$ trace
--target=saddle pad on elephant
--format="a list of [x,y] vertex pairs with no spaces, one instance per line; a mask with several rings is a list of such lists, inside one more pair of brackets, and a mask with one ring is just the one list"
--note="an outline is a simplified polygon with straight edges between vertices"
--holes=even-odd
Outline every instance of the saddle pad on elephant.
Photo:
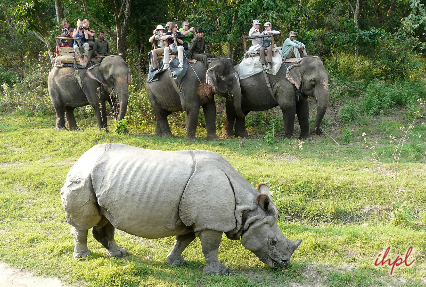
[[[70,54],[72,53],[68,54],[60,55],[55,58],[54,65],[56,67],[63,67],[68,66],[66,67],[74,66],[74,54]],[[82,64],[79,59],[76,59],[76,67],[79,68],[85,68],[87,64],[87,63]]]
[[[240,79],[244,79],[263,71],[263,69],[260,58],[260,55],[254,55],[256,56],[244,57],[242,60],[235,68],[238,74]],[[272,69],[266,71],[267,73],[275,75],[277,74],[281,67],[282,61],[282,47],[275,47],[274,51],[274,55],[272,57]],[[266,54],[265,57],[266,59]]]
[[[187,59],[188,58],[184,57],[183,66],[183,68],[178,68],[179,62],[178,58],[172,58],[169,64],[169,68],[172,73],[173,77],[177,83],[178,84],[180,84],[182,79],[186,73],[189,64]],[[167,70],[163,68],[163,64],[162,59],[159,59],[158,67],[160,67],[155,71],[151,72],[150,70],[148,74],[147,81],[148,83],[156,81],[160,80],[159,79],[159,74],[160,74]]]

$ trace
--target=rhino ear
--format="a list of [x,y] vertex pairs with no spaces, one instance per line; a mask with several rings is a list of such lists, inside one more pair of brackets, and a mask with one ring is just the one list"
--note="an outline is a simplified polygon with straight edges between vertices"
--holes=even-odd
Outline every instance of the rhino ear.
[[268,185],[267,185],[264,183],[259,183],[256,188],[260,193],[264,193],[268,195],[270,195],[270,193]]
[[270,201],[270,199],[269,195],[264,193],[260,193],[256,198],[256,201],[260,208],[266,212],[269,212],[273,210],[273,207]]

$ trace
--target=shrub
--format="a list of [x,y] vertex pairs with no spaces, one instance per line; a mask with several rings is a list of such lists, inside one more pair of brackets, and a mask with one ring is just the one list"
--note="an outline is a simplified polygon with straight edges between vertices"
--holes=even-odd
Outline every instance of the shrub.
[[39,61],[31,67],[30,72],[19,82],[9,85],[5,83],[2,85],[0,101],[0,112],[8,112],[19,111],[31,114],[54,114],[54,109],[50,99],[47,87],[47,80],[50,67],[50,62],[46,62],[42,61]]
[[13,84],[17,83],[19,80],[18,76],[11,72],[7,70],[1,65],[0,66],[0,86],[2,86],[5,84],[7,84],[9,86],[13,86]]

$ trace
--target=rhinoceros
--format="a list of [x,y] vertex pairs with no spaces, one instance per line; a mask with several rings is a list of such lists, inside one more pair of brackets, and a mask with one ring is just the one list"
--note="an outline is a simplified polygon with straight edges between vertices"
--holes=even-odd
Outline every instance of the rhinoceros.
[[211,274],[224,274],[228,270],[218,259],[218,249],[224,232],[228,238],[235,240],[240,239],[243,246],[254,253],[259,259],[270,267],[278,266],[283,267],[289,265],[291,256],[302,240],[295,242],[284,237],[277,225],[278,214],[267,186],[261,183],[256,189],[221,156],[213,152],[201,150],[173,151],[163,151],[144,149],[116,143],[95,145],[82,155],[69,172],[60,194],[64,206],[66,220],[70,225],[75,245],[73,254],[75,258],[88,256],[90,252],[87,246],[88,229],[92,228],[93,237],[106,248],[107,256],[125,256],[128,252],[114,241],[115,228],[137,236],[151,239],[176,236],[176,241],[173,249],[166,258],[167,264],[180,266],[186,262],[181,255],[185,248],[198,236],[201,241],[202,249],[206,262],[203,272]]

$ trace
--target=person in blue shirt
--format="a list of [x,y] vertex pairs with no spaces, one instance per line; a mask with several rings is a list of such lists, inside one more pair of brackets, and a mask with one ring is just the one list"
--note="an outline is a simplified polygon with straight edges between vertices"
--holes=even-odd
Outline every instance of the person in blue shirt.
[[296,58],[298,62],[299,60],[300,62],[301,55],[306,56],[308,56],[307,55],[304,44],[296,40],[295,41],[296,33],[293,31],[291,31],[288,38],[284,41],[282,50],[283,54],[283,61],[290,58]]
[[[85,63],[87,63],[88,59],[89,45],[85,40],[85,34],[86,36],[85,30],[83,26],[83,22],[79,20],[78,19],[76,28],[73,32],[73,38],[76,38],[81,40],[79,41],[75,40],[74,43],[73,47],[76,55],[76,58],[81,58],[80,62]],[[80,44],[83,48],[83,55],[81,55],[80,50]]]

